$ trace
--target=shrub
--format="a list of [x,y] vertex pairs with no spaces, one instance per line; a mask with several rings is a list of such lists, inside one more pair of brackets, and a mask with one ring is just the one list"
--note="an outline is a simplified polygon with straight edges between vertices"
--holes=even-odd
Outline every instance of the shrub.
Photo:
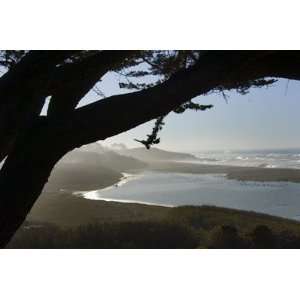
[[195,231],[190,227],[185,225],[167,222],[144,221],[144,222],[111,223],[90,225],[80,227],[74,230],[63,230],[53,226],[46,226],[39,228],[21,229],[7,247],[10,248],[75,248],[84,249],[119,248],[138,248],[142,249],[157,248],[163,249],[182,248],[196,248],[199,243],[199,238]]
[[223,225],[221,226],[216,228],[211,231],[211,234],[209,240],[208,246],[209,248],[222,249],[235,249],[244,248],[247,246],[245,241],[241,238],[236,227],[228,225]]
[[256,226],[252,233],[250,233],[251,242],[252,244],[252,248],[264,249],[268,249],[275,248],[277,243],[275,235],[273,234],[271,229],[269,229],[269,227],[265,225],[259,225],[257,226]]

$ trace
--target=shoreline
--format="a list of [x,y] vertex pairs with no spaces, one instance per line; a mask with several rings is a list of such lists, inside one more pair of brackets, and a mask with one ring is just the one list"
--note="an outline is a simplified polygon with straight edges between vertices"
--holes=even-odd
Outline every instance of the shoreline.
[[104,191],[119,187],[129,182],[130,181],[137,179],[143,176],[143,171],[139,172],[141,173],[132,173],[122,172],[123,177],[120,178],[119,181],[115,182],[112,184],[103,188],[93,190],[83,191],[76,191],[74,192],[70,191],[66,191],[67,193],[71,193],[72,195],[81,197],[87,200],[97,201],[114,202],[122,203],[127,204],[137,204],[153,206],[168,207],[168,208],[177,207],[174,205],[168,205],[158,204],[153,202],[149,202],[127,199],[119,199],[102,197],[98,198],[100,197],[94,194],[99,191],[99,190]]
[[125,172],[121,172],[122,176],[118,179],[114,180],[112,180],[108,183],[102,187],[101,187],[94,189],[82,189],[75,191],[70,190],[62,189],[59,191],[71,193],[76,196],[77,195],[82,195],[86,193],[92,192],[100,190],[106,190],[111,189],[114,187],[119,187],[128,182],[129,181],[134,179],[134,177],[139,177],[140,173],[139,175]]

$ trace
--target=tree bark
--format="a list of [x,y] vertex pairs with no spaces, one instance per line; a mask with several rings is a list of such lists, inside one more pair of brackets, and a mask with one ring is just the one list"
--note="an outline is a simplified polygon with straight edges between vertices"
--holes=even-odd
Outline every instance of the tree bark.
[[55,68],[57,64],[77,51],[30,51],[20,62],[0,78],[0,134],[1,138],[0,143],[0,163],[12,148],[19,130],[27,126],[27,122],[32,122],[33,118],[38,116],[43,106],[46,95],[47,87],[49,83],[49,75]]
[[7,159],[0,173],[0,247],[5,247],[16,231],[24,221],[27,215],[42,191],[44,186],[47,182],[51,172],[57,162],[66,152],[61,146],[56,143],[57,139],[55,135],[51,134],[48,130],[47,124],[43,124],[41,119],[35,126],[27,130],[25,134],[18,141],[13,150]]

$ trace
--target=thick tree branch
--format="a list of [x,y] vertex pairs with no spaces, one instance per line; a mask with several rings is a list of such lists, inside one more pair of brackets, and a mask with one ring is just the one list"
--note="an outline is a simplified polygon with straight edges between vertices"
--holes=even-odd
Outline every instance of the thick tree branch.
[[119,67],[123,63],[125,59],[137,53],[139,51],[101,51],[79,62],[73,64],[65,65],[57,69],[53,77],[49,91],[52,95],[47,114],[50,116],[64,115],[73,111],[79,102],[105,74],[109,71]]

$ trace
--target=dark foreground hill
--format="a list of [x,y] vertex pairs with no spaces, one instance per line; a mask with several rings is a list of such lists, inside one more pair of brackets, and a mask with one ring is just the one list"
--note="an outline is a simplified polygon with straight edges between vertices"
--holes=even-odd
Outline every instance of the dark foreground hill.
[[[295,221],[256,213],[208,206],[196,207],[191,206],[171,208],[136,204],[124,204],[113,202],[95,201],[87,200],[73,196],[61,198],[62,203],[58,206],[48,207],[48,211],[44,212],[43,221],[37,221],[32,214],[8,245],[8,248],[136,248],[300,248],[300,223]],[[66,209],[57,211],[58,207]],[[70,206],[70,201],[75,202]],[[45,224],[45,220],[51,221]]]

